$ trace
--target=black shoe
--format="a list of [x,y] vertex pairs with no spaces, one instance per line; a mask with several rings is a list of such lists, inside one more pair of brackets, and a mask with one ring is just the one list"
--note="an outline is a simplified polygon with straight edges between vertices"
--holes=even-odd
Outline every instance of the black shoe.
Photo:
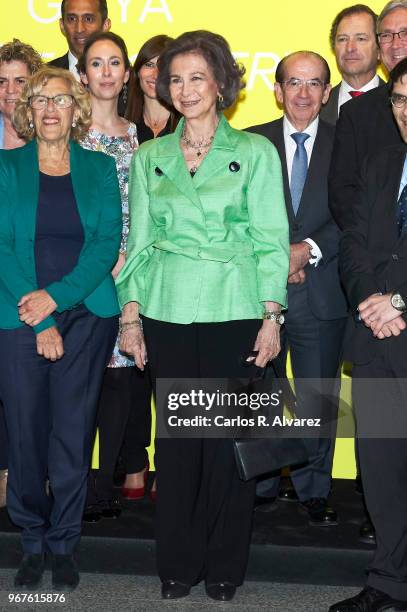
[[184,584],[180,582],[173,580],[166,580],[162,582],[161,590],[162,598],[165,599],[177,599],[185,597],[189,594],[191,589],[191,585]]
[[117,499],[113,499],[109,500],[104,500],[99,502],[98,506],[101,511],[102,518],[112,519],[116,519],[120,517],[122,511],[121,502]]
[[376,538],[375,529],[371,521],[367,518],[362,524],[360,528],[359,535],[359,540],[364,543],[374,545],[376,544]]
[[278,498],[280,501],[291,502],[298,502],[299,500],[298,496],[294,488],[292,487],[281,487],[279,491]]
[[93,504],[85,507],[84,514],[83,512],[82,520],[87,523],[95,523],[101,520],[102,518],[102,511],[98,504]]
[[337,519],[337,514],[335,510],[327,505],[327,500],[324,498],[313,498],[301,503],[302,507],[307,511],[309,519],[309,524],[312,526],[334,526],[338,524]]
[[367,586],[357,595],[339,602],[333,605],[329,608],[329,612],[381,612],[385,610],[407,610],[407,601],[401,601],[393,599],[388,595],[369,586]]
[[278,499],[275,497],[265,497],[256,495],[254,505],[254,510],[260,512],[270,512],[278,508],[276,501]]
[[207,584],[205,586],[207,595],[211,598],[218,601],[228,601],[232,600],[236,592],[236,587],[233,583],[225,582],[221,582],[223,583]]
[[21,562],[20,566],[14,579],[14,585],[16,589],[35,590],[41,586],[45,563],[43,554],[25,554]]
[[74,560],[72,555],[53,554],[52,571],[52,589],[59,591],[73,591],[79,585],[79,574]]

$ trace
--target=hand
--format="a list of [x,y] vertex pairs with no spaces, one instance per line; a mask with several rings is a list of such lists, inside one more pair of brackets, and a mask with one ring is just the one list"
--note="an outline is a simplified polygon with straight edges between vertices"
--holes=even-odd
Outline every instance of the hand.
[[122,331],[120,335],[120,351],[134,357],[137,367],[143,371],[147,361],[147,353],[143,333],[140,325],[137,324]]
[[54,362],[62,357],[64,354],[63,340],[56,326],[52,326],[36,335],[37,353],[45,358]]
[[402,330],[406,329],[407,325],[401,315],[399,317],[390,322],[385,324],[382,329],[378,332],[376,337],[379,339],[383,339],[387,337],[394,336],[399,336]]
[[280,325],[274,321],[270,320],[264,320],[263,324],[258,333],[253,351],[258,351],[257,358],[251,357],[247,361],[251,361],[255,359],[254,364],[257,366],[262,368],[266,366],[268,362],[275,358],[280,351]]
[[311,248],[309,244],[303,241],[303,242],[291,244],[290,247],[290,259],[289,276],[297,272],[302,269],[308,264],[310,257],[310,252]]
[[400,312],[392,306],[390,301],[391,295],[390,293],[382,295],[373,295],[369,297],[360,304],[359,305],[358,309],[361,319],[365,325],[371,329],[374,336],[377,337],[385,324],[390,322],[399,317],[400,317]]
[[119,256],[115,265],[113,269],[112,268],[112,273],[113,279],[116,279],[119,273],[123,267],[125,263],[126,259],[125,254],[119,252]]
[[302,284],[305,282],[306,276],[305,271],[301,268],[298,272],[291,274],[288,278],[288,283],[291,284]]
[[53,312],[56,310],[57,306],[56,302],[52,298],[45,290],[41,289],[28,293],[22,297],[18,304],[19,310],[19,317],[21,321],[31,326],[37,325]]

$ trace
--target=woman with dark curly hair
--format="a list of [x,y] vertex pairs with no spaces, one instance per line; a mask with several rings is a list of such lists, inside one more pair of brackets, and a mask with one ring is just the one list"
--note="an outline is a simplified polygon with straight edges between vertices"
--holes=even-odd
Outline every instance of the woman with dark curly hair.
[[[242,87],[243,69],[237,65],[224,37],[205,31],[183,33],[168,45],[158,61],[157,92],[160,98],[174,106],[183,116],[174,133],[142,145],[132,160],[129,195],[131,221],[126,263],[117,280],[119,300],[122,306],[121,347],[124,352],[134,355],[137,366],[143,370],[148,359],[154,381],[160,379],[248,378],[241,358],[252,350],[257,352],[248,358],[261,368],[279,353],[280,309],[286,305],[286,287],[289,265],[289,238],[279,157],[273,145],[264,137],[233,129],[221,112],[235,102]],[[174,599],[188,595],[192,586],[204,578],[208,597],[223,601],[233,599],[237,586],[243,583],[249,549],[255,482],[239,480],[231,439],[158,437],[156,444],[157,485],[157,558],[163,598]]]

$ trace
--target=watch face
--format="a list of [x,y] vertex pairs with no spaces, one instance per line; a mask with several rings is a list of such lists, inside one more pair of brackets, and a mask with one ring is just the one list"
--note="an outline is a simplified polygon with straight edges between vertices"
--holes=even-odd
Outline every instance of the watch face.
[[282,314],[281,314],[277,317],[277,321],[281,326],[284,323],[285,319],[284,315]]
[[399,310],[403,310],[406,308],[405,303],[401,295],[397,293],[396,293],[392,295],[391,299],[391,303],[393,307]]

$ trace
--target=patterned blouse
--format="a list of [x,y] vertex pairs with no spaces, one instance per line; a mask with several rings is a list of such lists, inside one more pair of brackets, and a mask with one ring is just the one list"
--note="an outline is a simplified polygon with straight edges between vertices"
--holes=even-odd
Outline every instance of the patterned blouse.
[[[83,148],[95,151],[100,151],[114,158],[116,163],[119,184],[121,196],[123,223],[122,236],[120,251],[125,254],[127,238],[129,231],[128,183],[130,162],[133,154],[138,147],[137,132],[135,124],[130,123],[127,134],[119,137],[106,135],[91,128],[80,143]],[[119,350],[119,338],[117,338],[112,357],[108,367],[128,367],[134,365],[134,361],[123,355]]]

